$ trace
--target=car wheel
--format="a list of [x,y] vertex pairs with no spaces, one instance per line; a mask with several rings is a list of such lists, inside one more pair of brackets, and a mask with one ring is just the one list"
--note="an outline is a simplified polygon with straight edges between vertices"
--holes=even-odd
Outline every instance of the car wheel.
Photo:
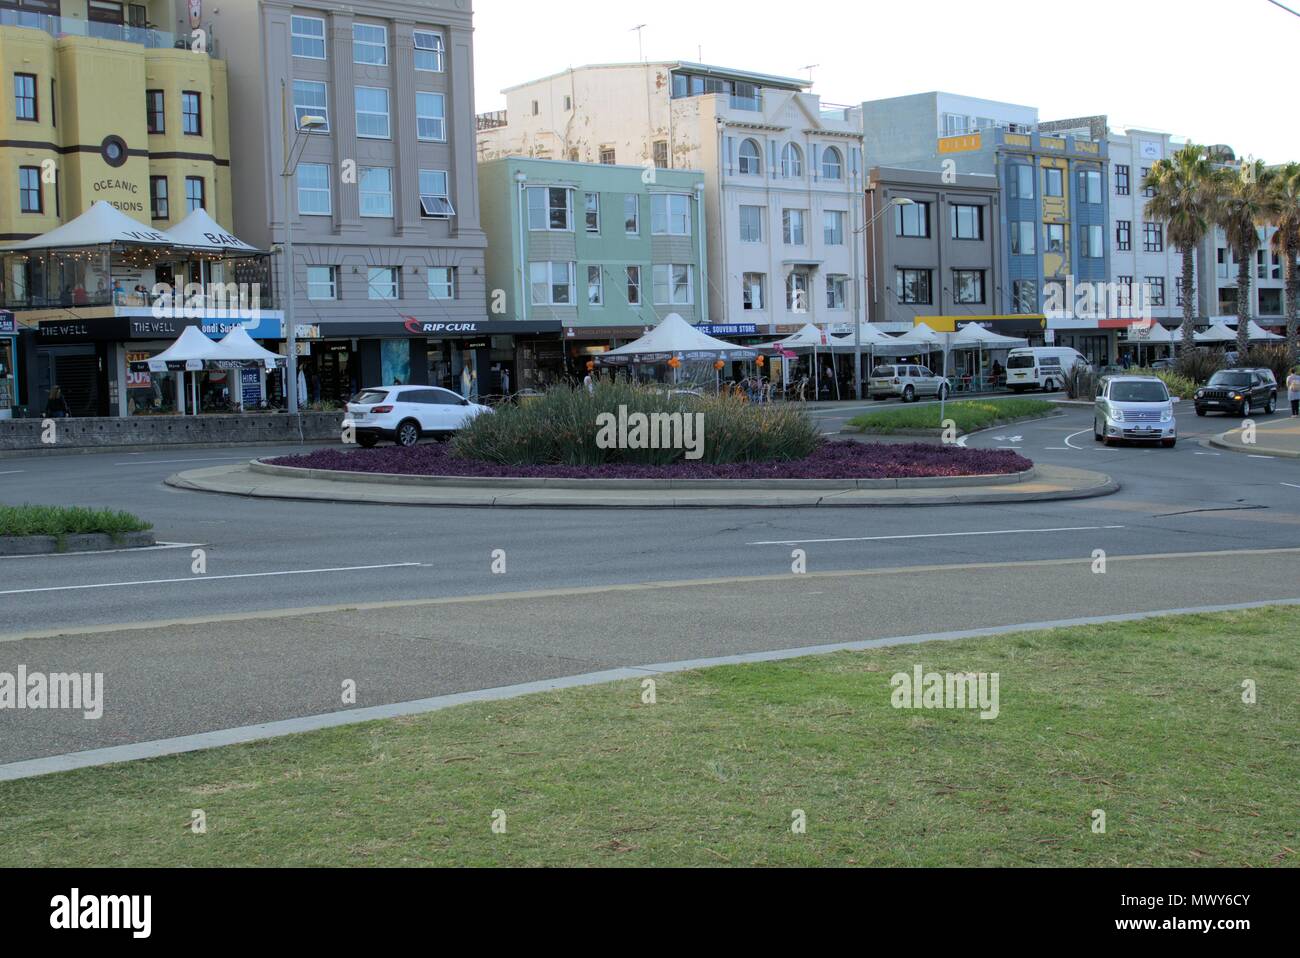
[[948,389],[947,385],[944,385],[939,388],[937,395],[941,401],[946,401],[948,394]]
[[396,441],[398,445],[405,447],[411,447],[417,445],[420,439],[421,433],[419,425],[410,419],[401,423],[396,430]]
[[357,444],[362,448],[369,449],[374,447],[377,443],[378,437],[372,434],[363,434],[356,437]]
[[1240,414],[1241,418],[1248,419],[1251,412],[1251,405],[1248,399],[1242,403]]
[[1175,439],[1162,440],[1162,446],[1165,448],[1175,448],[1177,441],[1176,437]]
[[909,385],[905,389],[903,395],[903,402],[910,403],[915,401],[915,392],[913,387]]
[[1096,421],[1094,419],[1094,441],[1100,443],[1103,441],[1103,434],[1098,429]]
[[1275,403],[1275,397],[1270,397],[1265,404],[1264,411],[1265,415],[1272,415],[1275,411],[1276,406]]
[[1043,387],[1044,392],[1055,392],[1055,385],[1054,380],[1050,379],[1045,380]]
[[1199,417],[1206,417],[1207,413],[1206,409],[1200,408],[1196,408],[1196,415]]

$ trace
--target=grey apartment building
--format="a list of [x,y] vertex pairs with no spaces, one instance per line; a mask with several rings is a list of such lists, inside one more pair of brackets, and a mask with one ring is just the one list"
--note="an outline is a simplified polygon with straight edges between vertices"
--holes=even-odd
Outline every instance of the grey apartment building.
[[[470,0],[319,0],[310,4],[263,0],[214,4],[203,16],[228,64],[235,230],[245,241],[264,247],[283,247],[286,215],[292,217],[295,251],[292,277],[287,278],[283,255],[277,257],[277,289],[281,300],[293,293],[302,361],[312,399],[339,401],[360,387],[396,383],[453,385],[467,364],[476,372],[482,392],[490,391],[494,376],[513,359],[515,325],[489,322],[475,150],[472,17]],[[303,144],[288,211],[284,208],[285,129],[289,145]],[[325,126],[313,131],[302,130],[303,117],[322,117]]]

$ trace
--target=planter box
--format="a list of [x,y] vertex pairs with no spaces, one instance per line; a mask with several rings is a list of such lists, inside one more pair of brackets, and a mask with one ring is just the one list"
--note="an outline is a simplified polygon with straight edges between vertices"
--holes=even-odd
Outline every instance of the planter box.
[[126,533],[117,539],[105,534],[81,534],[63,536],[61,544],[58,536],[0,536],[0,556],[43,555],[66,553],[108,551],[122,549],[151,547],[157,544],[153,532]]

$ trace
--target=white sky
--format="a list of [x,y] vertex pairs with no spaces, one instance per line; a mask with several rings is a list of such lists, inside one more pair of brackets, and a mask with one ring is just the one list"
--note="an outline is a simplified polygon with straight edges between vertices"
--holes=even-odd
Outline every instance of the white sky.
[[[1172,133],[1205,143],[1223,143],[1270,162],[1300,159],[1300,122],[1284,105],[1294,98],[1300,42],[1300,19],[1264,0],[1078,0],[1059,4],[1037,0],[503,0],[475,0],[476,109],[481,112],[505,107],[502,88],[587,63],[634,61],[638,58],[637,34],[630,29],[642,23],[645,59],[694,61],[779,75],[807,77],[806,65],[813,64],[814,89],[826,102],[843,103],[935,90],[1038,106],[1042,121],[1106,113],[1112,127],[1137,126]],[[1300,11],[1300,0],[1281,1]]]

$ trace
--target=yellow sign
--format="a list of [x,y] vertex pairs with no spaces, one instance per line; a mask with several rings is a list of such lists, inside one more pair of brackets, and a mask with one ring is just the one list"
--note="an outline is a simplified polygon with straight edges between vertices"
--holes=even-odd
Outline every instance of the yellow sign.
[[946,137],[938,139],[938,153],[943,154],[948,154],[975,151],[981,149],[982,141],[981,133]]

